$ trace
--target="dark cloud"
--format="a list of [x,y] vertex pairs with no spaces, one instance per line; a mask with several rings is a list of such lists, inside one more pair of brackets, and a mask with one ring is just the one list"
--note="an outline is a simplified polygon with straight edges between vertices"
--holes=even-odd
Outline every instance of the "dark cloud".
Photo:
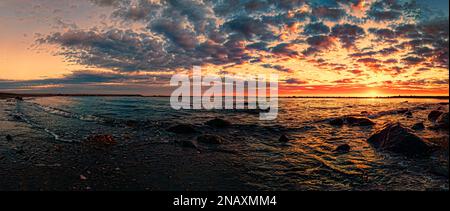
[[339,25],[335,25],[332,29],[331,36],[338,37],[345,48],[350,48],[354,46],[356,40],[362,38],[365,34],[365,33],[364,29],[356,25],[348,24],[337,24]]
[[316,53],[331,49],[334,45],[334,41],[332,37],[321,35],[317,36],[315,36],[307,38],[306,42],[308,43],[310,47],[305,51],[303,53],[306,55],[312,55]]
[[307,25],[304,28],[304,32],[302,32],[306,35],[325,35],[329,33],[330,33],[330,28],[324,24],[320,22],[318,23],[311,23]]
[[369,32],[375,35],[378,40],[383,41],[395,42],[396,36],[395,32],[393,30],[384,28],[383,29],[371,28],[370,27]]
[[225,23],[225,27],[235,32],[240,33],[245,36],[247,40],[251,40],[254,38],[259,38],[265,40],[272,40],[276,37],[274,37],[274,33],[268,29],[267,25],[265,23],[258,19],[254,19],[249,17],[240,17]]
[[363,59],[358,59],[357,62],[368,64],[375,63],[379,63],[380,61],[380,60],[373,58],[361,58]]
[[191,50],[195,48],[197,46],[198,42],[197,38],[194,32],[184,27],[182,22],[175,22],[171,20],[167,19],[162,19],[152,24],[151,28],[154,32],[162,34],[176,45],[184,49],[185,50]]
[[293,45],[289,43],[282,43],[272,48],[271,50],[274,54],[279,55],[291,57],[294,57],[298,55],[298,52],[294,50],[291,48]]
[[287,84],[293,84],[297,85],[302,84],[309,84],[307,83],[309,82],[298,79],[294,78],[288,78],[290,79],[286,79],[285,82]]
[[129,3],[129,0],[89,0],[92,2],[97,5],[102,6],[118,6],[122,3]]
[[402,62],[408,65],[415,65],[420,63],[424,61],[424,59],[420,57],[410,56],[405,58],[404,59],[403,57]]
[[47,87],[60,87],[57,85],[75,85],[86,86],[92,84],[97,85],[102,84],[119,83],[132,84],[136,84],[140,83],[149,85],[153,83],[157,83],[155,79],[162,81],[166,81],[170,78],[166,75],[136,75],[124,74],[112,72],[103,72],[95,71],[84,70],[80,71],[76,71],[70,74],[65,75],[60,78],[53,78],[33,80],[18,81],[10,80],[0,80],[0,86],[4,89],[24,89],[36,87],[40,87],[41,89],[45,89]]
[[323,20],[338,21],[345,17],[346,15],[345,10],[344,10],[340,8],[319,7],[316,7],[312,9],[312,14],[313,18],[315,18]]
[[402,7],[397,1],[389,0],[378,0],[372,4],[370,9],[368,12],[368,17],[374,20],[379,21],[390,21],[399,19],[402,15]]
[[272,69],[274,69],[278,71],[283,72],[289,73],[293,72],[293,70],[280,65],[266,64],[262,64],[261,66],[265,68]]

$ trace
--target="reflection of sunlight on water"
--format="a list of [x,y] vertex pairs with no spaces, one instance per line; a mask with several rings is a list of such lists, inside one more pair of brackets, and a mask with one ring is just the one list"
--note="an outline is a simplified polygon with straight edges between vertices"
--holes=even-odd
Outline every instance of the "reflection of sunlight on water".
[[[427,117],[429,110],[417,110],[413,112],[414,118],[409,118],[401,114],[392,114],[379,116],[370,119],[377,123],[373,128],[367,127],[352,127],[348,126],[334,127],[328,124],[325,120],[348,115],[369,118],[370,114],[403,108],[411,108],[422,106],[437,108],[439,102],[449,102],[444,100],[424,99],[383,99],[379,98],[349,99],[317,99],[281,98],[278,119],[273,121],[260,121],[257,114],[239,111],[198,111],[186,110],[176,111],[170,108],[169,98],[71,98],[59,97],[34,99],[36,103],[87,115],[95,115],[99,114],[111,118],[126,119],[151,120],[149,124],[161,121],[171,124],[175,122],[195,124],[201,127],[204,122],[215,117],[222,117],[234,123],[246,126],[233,128],[231,135],[229,130],[213,130],[216,134],[230,139],[232,148],[236,151],[249,170],[250,176],[256,176],[261,180],[259,184],[267,188],[274,187],[283,187],[289,189],[311,189],[327,187],[331,190],[348,189],[348,186],[365,189],[369,182],[384,184],[385,181],[378,181],[373,178],[380,178],[403,177],[411,177],[403,181],[390,181],[393,189],[411,188],[415,185],[413,181],[417,176],[426,177],[422,172],[410,169],[400,166],[399,162],[408,163],[401,158],[377,152],[370,147],[366,141],[369,136],[386,122],[401,121],[407,128],[418,122],[423,122],[430,127]],[[294,140],[286,144],[277,143],[280,131],[284,131]],[[347,143],[351,148],[350,153],[342,154],[334,152],[337,146]],[[422,137],[437,137],[436,133],[429,130],[415,132]],[[154,131],[144,131],[144,136],[154,136]],[[413,164],[419,169],[429,164],[418,163]]]

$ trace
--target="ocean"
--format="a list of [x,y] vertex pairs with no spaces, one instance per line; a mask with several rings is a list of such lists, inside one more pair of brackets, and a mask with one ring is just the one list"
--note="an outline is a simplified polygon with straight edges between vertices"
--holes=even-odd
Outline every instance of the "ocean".
[[[430,111],[438,109],[448,111],[448,100],[431,99],[371,98],[280,98],[278,119],[271,121],[259,121],[259,112],[244,110],[175,110],[170,107],[169,97],[38,97],[27,98],[23,101],[0,99],[0,135],[12,134],[35,144],[42,142],[77,144],[82,143],[90,136],[98,134],[109,134],[117,141],[119,146],[138,144],[148,144],[152,146],[171,146],[179,157],[187,156],[192,157],[202,153],[202,159],[220,157],[219,161],[228,167],[222,170],[234,172],[239,183],[254,190],[448,190],[448,153],[434,154],[426,158],[408,156],[375,150],[367,141],[370,136],[389,122],[399,122],[406,127],[412,127],[415,123],[423,122],[427,128],[433,125],[427,118]],[[369,119],[377,124],[371,126],[334,126],[329,124],[330,120],[344,116],[351,116]],[[200,134],[211,134],[220,137],[225,141],[219,146],[197,143],[195,149],[186,148],[184,142],[195,140]],[[443,138],[448,140],[448,131],[426,130],[414,131],[420,137],[431,140]],[[174,134],[167,129],[177,124],[189,124],[196,128],[197,134]],[[225,128],[214,128],[204,124],[215,117],[231,122],[232,126]],[[349,153],[339,153],[334,150],[342,144],[350,145]],[[290,142],[279,142],[280,135],[289,136]],[[405,115],[402,109],[410,110],[413,115]],[[217,165],[216,171],[221,171],[222,165]],[[211,179],[215,176],[205,176],[204,180]],[[184,163],[184,165],[195,167],[195,164]],[[203,169],[197,169],[196,175],[201,173]],[[158,152],[160,157],[165,152]],[[178,180],[186,180],[182,176]],[[3,149],[0,153],[7,153]]]

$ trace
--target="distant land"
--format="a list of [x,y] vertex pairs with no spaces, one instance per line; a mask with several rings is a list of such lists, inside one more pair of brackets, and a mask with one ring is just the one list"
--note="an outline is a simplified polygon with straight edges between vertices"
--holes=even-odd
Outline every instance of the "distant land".
[[[4,93],[0,92],[0,99],[8,98],[23,97],[171,97],[167,95],[155,95],[147,96],[139,94],[50,94],[46,93],[38,94],[26,94],[8,93]],[[379,99],[403,98],[418,99],[450,99],[450,96],[425,96],[403,95],[399,95],[397,96],[383,96],[375,97],[353,96],[279,96],[279,98],[333,98],[364,99],[368,99],[372,98]]]
[[6,98],[25,97],[72,97],[144,97],[143,95],[131,94],[26,94],[6,93],[1,93],[0,91],[0,99],[2,98]]

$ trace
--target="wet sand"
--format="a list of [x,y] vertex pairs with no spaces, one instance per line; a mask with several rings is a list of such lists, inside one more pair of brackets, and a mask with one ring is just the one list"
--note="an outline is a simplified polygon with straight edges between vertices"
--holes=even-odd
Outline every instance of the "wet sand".
[[[66,143],[57,141],[43,131],[36,130],[21,122],[7,121],[1,119],[0,126],[0,190],[7,191],[17,191],[26,190],[30,191],[45,190],[69,191],[74,190],[203,190],[252,190],[236,175],[245,175],[241,172],[235,172],[239,169],[238,163],[231,162],[230,156],[236,156],[228,153],[215,153],[211,157],[208,152],[200,152],[196,149],[180,147],[176,144],[154,144],[150,142],[135,142],[126,139],[118,140],[119,144],[105,147],[95,147],[81,143]],[[12,140],[6,139],[7,134],[11,136]]]
[[145,144],[124,144],[101,149],[97,149],[77,143],[56,143],[44,135],[39,139],[35,139],[40,135],[35,134],[33,139],[23,139],[20,134],[15,135],[13,141],[6,141],[2,133],[0,144],[1,151],[0,158],[0,190],[249,190],[237,175],[244,175],[239,172],[234,172],[237,168],[229,166],[238,164],[226,161],[230,154],[208,156],[208,153],[201,153],[194,149],[182,148],[178,146]]

